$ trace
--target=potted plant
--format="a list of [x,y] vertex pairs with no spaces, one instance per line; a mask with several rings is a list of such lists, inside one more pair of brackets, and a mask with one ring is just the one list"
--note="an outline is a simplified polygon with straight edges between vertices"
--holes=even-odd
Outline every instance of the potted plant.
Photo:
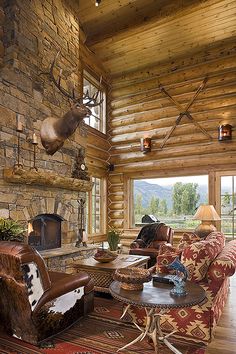
[[8,219],[0,218],[0,241],[14,241],[23,242],[24,240],[24,232],[25,230],[20,223],[11,219]]
[[107,235],[107,239],[109,246],[110,251],[117,251],[121,233],[120,231],[114,228],[112,228],[108,231]]

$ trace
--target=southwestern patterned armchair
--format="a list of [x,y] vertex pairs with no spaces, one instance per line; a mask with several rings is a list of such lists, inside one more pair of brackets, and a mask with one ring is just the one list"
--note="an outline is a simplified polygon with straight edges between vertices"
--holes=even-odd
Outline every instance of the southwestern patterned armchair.
[[167,243],[172,244],[173,240],[174,231],[168,226],[163,223],[152,223],[142,227],[135,241],[131,243],[130,248],[129,254],[136,255],[149,256],[150,260],[148,264],[149,266],[153,266],[156,262],[156,258],[158,254],[160,246]]
[[[161,324],[163,332],[170,332],[175,331],[173,336],[207,344],[212,340],[214,334],[214,330],[219,320],[228,296],[230,276],[234,274],[236,267],[236,240],[225,243],[225,236],[219,232],[213,232],[204,239],[199,241],[197,235],[185,235],[178,248],[174,248],[170,245],[163,245],[157,258],[157,265],[151,269],[160,273],[168,273],[167,267],[174,259],[177,254],[188,270],[189,274],[188,279],[191,281],[196,282],[206,290],[206,300],[204,303],[187,308],[169,310],[161,319]],[[133,307],[128,311],[137,324],[142,325],[145,319],[145,314],[142,310]]]
[[40,254],[29,245],[16,242],[6,242],[2,241],[0,245],[0,321],[3,328],[7,333],[25,341],[36,345],[48,338],[67,328],[81,317],[89,312],[93,310],[93,283],[87,273],[83,272],[73,275],[57,272],[52,272],[48,271]]

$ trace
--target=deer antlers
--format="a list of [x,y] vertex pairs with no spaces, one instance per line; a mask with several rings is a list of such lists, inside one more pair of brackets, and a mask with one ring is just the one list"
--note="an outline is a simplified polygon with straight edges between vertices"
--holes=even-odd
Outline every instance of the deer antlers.
[[[88,107],[94,107],[99,105],[103,102],[102,98],[98,103],[97,100],[101,91],[99,89],[94,93],[92,97],[89,96],[89,94],[88,90],[84,93],[82,97],[76,98],[75,95],[75,90],[73,87],[72,93],[73,94],[71,94],[61,87],[61,79],[63,70],[61,69],[57,80],[54,76],[53,70],[57,59],[60,53],[60,49],[51,64],[49,72],[45,72],[42,74],[48,74],[50,78],[54,84],[62,94],[70,99],[74,102],[76,103],[83,104]],[[102,79],[102,75],[99,82],[99,86],[101,86]]]

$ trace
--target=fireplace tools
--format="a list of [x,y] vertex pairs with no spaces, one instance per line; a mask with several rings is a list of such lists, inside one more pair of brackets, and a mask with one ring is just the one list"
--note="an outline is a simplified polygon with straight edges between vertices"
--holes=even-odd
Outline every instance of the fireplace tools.
[[80,247],[82,242],[82,246],[87,247],[86,240],[84,236],[85,236],[84,218],[84,216],[85,200],[81,198],[77,200],[78,202],[78,226],[79,224],[78,232],[78,239],[75,245],[76,247]]

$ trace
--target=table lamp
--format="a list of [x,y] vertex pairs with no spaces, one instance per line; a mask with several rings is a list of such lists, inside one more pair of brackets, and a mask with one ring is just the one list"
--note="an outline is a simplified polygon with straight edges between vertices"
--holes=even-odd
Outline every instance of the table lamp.
[[221,219],[217,213],[213,205],[201,205],[193,217],[194,220],[201,220],[202,222],[194,231],[199,237],[204,238],[210,233],[213,231],[216,231],[216,227],[212,224],[211,225],[211,221],[216,221],[221,220]]

